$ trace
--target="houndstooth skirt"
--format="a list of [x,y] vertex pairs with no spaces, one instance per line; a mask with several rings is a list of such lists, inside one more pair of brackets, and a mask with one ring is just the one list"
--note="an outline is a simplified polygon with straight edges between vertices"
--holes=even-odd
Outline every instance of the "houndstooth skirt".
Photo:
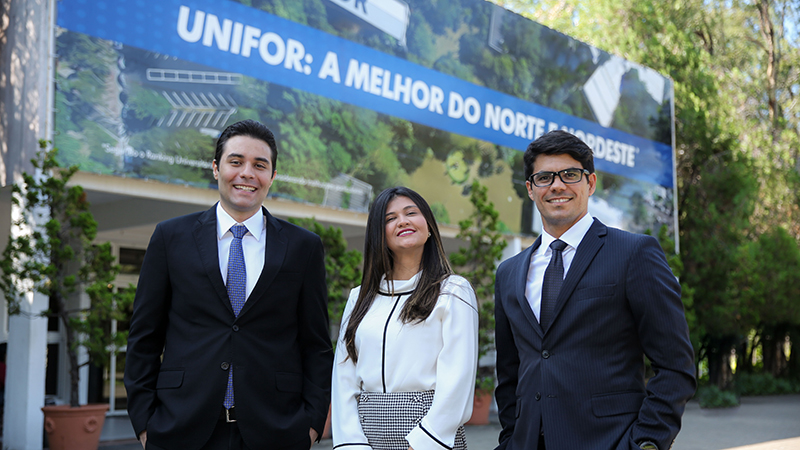
[[[398,392],[394,393],[362,392],[359,397],[358,408],[359,416],[362,428],[373,450],[408,450],[409,444],[405,439],[409,432],[419,423],[429,410],[432,404],[434,396],[434,390],[418,392]],[[460,426],[456,432],[454,450],[467,450],[464,426]],[[443,445],[442,450],[449,448]]]

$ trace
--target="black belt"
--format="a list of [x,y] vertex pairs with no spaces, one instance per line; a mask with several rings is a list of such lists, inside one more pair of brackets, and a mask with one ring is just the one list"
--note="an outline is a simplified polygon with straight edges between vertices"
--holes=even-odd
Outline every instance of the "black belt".
[[219,419],[220,421],[229,422],[237,422],[236,418],[235,407],[231,407],[230,409],[223,408],[221,409],[221,413]]

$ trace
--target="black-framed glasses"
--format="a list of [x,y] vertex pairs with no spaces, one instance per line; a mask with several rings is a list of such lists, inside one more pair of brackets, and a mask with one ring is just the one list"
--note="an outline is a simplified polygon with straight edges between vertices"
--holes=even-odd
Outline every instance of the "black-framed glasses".
[[544,171],[536,173],[531,175],[528,180],[536,187],[547,187],[553,184],[557,175],[564,184],[574,184],[581,181],[584,173],[588,176],[590,173],[587,169],[577,168],[570,168],[555,172]]

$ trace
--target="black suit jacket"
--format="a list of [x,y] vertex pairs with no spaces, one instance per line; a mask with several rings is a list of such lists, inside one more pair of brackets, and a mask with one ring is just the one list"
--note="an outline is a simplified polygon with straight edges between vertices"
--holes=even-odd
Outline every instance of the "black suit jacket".
[[[685,404],[695,391],[693,353],[680,295],[680,286],[668,266],[662,249],[653,237],[634,234],[607,227],[596,219],[579,245],[561,289],[550,328],[542,330],[525,296],[526,280],[532,253],[540,245],[541,237],[534,245],[501,264],[497,271],[495,295],[498,386],[496,396],[502,427],[499,448],[535,450],[542,423],[548,450],[587,449],[635,449],[641,440],[653,441],[663,450],[667,450],[678,433]],[[650,359],[655,375],[644,385],[644,355]]]
[[271,216],[266,210],[266,243],[264,267],[259,279],[238,317],[234,315],[219,268],[215,206],[207,211],[176,218],[160,223],[156,228],[147,249],[139,280],[130,327],[124,382],[128,393],[128,410],[136,435],[147,429],[148,442],[165,449],[198,449],[208,440],[221,414],[230,363],[235,366],[234,385],[237,420],[243,439],[250,448],[265,449],[278,448],[308,440],[309,427],[322,432],[329,406],[332,353],[327,314],[327,296],[322,242],[315,234]]

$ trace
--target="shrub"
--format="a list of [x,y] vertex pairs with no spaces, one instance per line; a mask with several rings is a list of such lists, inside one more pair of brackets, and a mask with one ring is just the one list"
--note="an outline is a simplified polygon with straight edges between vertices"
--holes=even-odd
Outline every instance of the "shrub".
[[696,397],[698,400],[701,408],[725,408],[739,406],[739,400],[735,392],[732,391],[722,390],[715,386],[711,385],[709,386],[703,386],[697,389]]
[[735,391],[742,396],[777,395],[800,393],[800,383],[794,382],[784,379],[776,378],[770,374],[766,373],[740,373],[735,378]]

